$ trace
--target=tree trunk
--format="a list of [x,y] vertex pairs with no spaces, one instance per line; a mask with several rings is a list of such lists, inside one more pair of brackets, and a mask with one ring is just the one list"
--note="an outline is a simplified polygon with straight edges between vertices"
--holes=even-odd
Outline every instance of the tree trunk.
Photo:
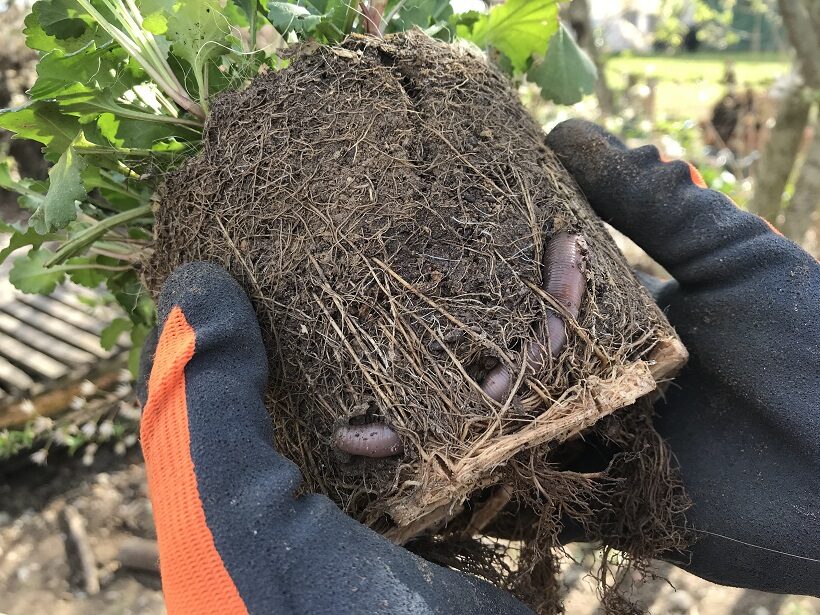
[[817,122],[813,139],[809,147],[796,184],[794,194],[788,205],[783,230],[784,234],[798,243],[802,243],[808,230],[812,227],[820,225],[820,121]]
[[605,69],[605,63],[595,42],[594,30],[587,0],[574,0],[570,6],[572,24],[578,39],[578,43],[590,56],[597,70],[598,76],[595,83],[596,94],[602,114],[606,116],[613,115],[616,111],[613,93],[608,84]]
[[[759,183],[751,205],[752,210],[774,222],[780,210],[780,198],[796,157],[811,107],[808,97],[798,89],[784,104],[778,115],[778,120],[760,165]],[[796,52],[799,70],[807,87],[811,90],[820,89],[820,2],[816,0],[778,0],[781,15],[791,42]],[[820,145],[816,134],[797,181],[794,197],[789,205],[783,227],[785,234],[796,240],[801,241],[809,227],[813,213],[817,206],[820,180],[817,176],[820,166]],[[781,129],[781,117],[785,122]]]
[[820,9],[817,0],[778,0],[782,18],[792,44],[796,51],[800,66],[800,71],[805,81],[806,85],[812,88],[820,88],[820,31]]
[[802,87],[796,87],[782,102],[776,118],[776,122],[757,168],[755,193],[749,204],[749,209],[774,224],[781,210],[783,193],[796,159],[807,122],[811,105]]

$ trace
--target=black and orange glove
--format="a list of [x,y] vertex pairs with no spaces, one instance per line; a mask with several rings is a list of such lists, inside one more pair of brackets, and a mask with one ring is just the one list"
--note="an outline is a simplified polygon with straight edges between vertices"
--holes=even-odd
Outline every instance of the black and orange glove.
[[665,162],[651,145],[630,151],[614,137],[591,123],[571,119],[554,128],[546,141],[574,177],[598,215],[631,238],[675,278],[660,289],[656,296],[690,352],[690,362],[658,405],[656,426],[679,459],[684,481],[694,505],[687,515],[699,539],[680,564],[694,573],[718,583],[786,593],[820,595],[820,266],[809,254],[775,232],[766,222],[737,208],[726,196],[708,189],[695,169],[683,162]]
[[143,376],[148,377],[141,436],[150,493],[157,530],[163,588],[170,615],[257,613],[282,615],[299,614],[523,614],[532,612],[507,593],[475,578],[428,563],[346,516],[326,496],[312,495],[297,496],[302,478],[296,466],[276,452],[263,397],[267,376],[267,360],[255,314],[247,297],[229,275],[217,266],[196,263],[181,267],[167,281],[159,302],[159,335],[155,347],[144,352]]

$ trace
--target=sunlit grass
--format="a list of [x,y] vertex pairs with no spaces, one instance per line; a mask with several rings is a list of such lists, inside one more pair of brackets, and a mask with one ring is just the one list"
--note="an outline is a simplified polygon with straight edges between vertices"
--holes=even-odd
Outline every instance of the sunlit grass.
[[783,74],[790,70],[791,62],[788,56],[771,53],[741,53],[735,54],[695,53],[675,56],[656,55],[642,56],[619,56],[610,58],[607,63],[608,74],[614,79],[625,80],[627,75],[631,73],[646,77],[654,76],[663,81],[719,83],[723,77],[727,60],[733,60],[739,86],[747,84],[758,86],[770,83]]
[[607,78],[612,88],[622,91],[630,74],[636,75],[641,83],[645,83],[648,78],[656,78],[658,83],[656,93],[656,111],[659,118],[675,118],[700,119],[711,110],[711,106],[726,90],[723,80],[727,60],[733,60],[738,87],[743,88],[750,86],[758,92],[763,92],[779,77],[789,72],[791,68],[791,61],[787,56],[770,53],[721,54],[709,53],[698,53],[676,56],[653,55],[645,56],[620,56],[610,58],[607,63]]

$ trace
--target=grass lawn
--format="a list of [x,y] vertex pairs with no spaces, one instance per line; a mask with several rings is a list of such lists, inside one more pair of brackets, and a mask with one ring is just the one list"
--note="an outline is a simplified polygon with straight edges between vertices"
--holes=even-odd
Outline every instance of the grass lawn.
[[752,85],[755,90],[764,91],[776,78],[790,71],[791,61],[788,56],[772,53],[712,53],[708,52],[673,56],[660,55],[611,57],[607,62],[606,69],[610,85],[617,90],[623,90],[628,74],[636,74],[643,80],[648,77],[656,77],[659,81],[657,96],[657,107],[659,118],[701,118],[726,88],[721,84],[726,60],[734,60],[738,86]]

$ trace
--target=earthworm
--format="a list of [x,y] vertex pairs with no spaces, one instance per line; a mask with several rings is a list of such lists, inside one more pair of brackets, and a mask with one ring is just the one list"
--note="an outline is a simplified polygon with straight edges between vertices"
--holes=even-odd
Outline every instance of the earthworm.
[[[584,261],[585,241],[578,235],[561,232],[553,236],[547,243],[543,256],[542,271],[545,289],[573,318],[577,318],[586,287],[584,272]],[[546,320],[547,338],[538,338],[527,345],[526,356],[526,370],[532,374],[539,369],[549,357],[556,357],[565,346],[567,338],[565,323],[559,314],[550,312]],[[499,402],[507,398],[514,376],[505,364],[499,364],[488,373],[482,383],[482,389],[489,397]]]
[[[573,318],[577,318],[586,287],[583,268],[585,243],[580,236],[566,233],[557,233],[546,244],[542,267],[545,289]],[[337,449],[351,455],[374,458],[383,458],[403,453],[403,444],[394,430],[382,423],[372,423],[358,426],[339,426],[334,433],[334,444]],[[546,318],[547,339],[539,338],[528,344],[526,352],[526,369],[531,373],[537,371],[548,357],[556,357],[566,344],[566,329],[562,318],[557,314],[550,312]],[[507,397],[514,376],[505,365],[499,364],[486,375],[481,385],[482,389],[489,397],[499,402]]]
[[347,425],[340,426],[335,430],[333,438],[335,447],[339,450],[351,455],[374,458],[383,458],[403,453],[403,445],[397,433],[390,427],[382,423],[371,423],[357,426]]

